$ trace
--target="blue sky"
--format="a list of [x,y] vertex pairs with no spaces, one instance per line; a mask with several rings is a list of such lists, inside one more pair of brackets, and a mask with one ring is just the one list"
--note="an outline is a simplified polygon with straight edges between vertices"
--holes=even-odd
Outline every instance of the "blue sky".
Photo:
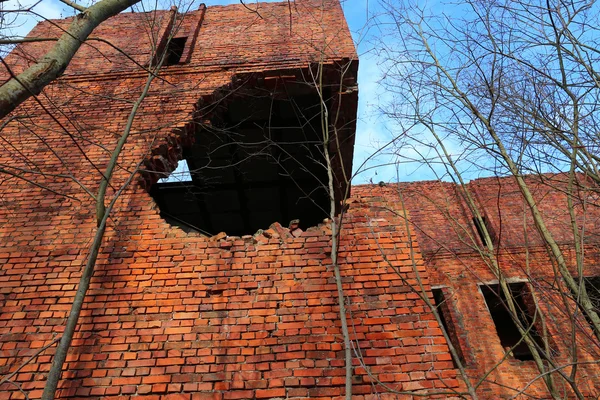
[[[380,102],[387,100],[378,83],[381,74],[377,58],[373,50],[375,45],[374,41],[381,33],[367,21],[379,12],[377,1],[361,0],[342,0],[342,6],[355,41],[360,60],[359,75],[359,107],[354,162],[355,170],[384,143],[388,142],[392,136],[389,129],[390,123],[379,115],[378,108]],[[363,167],[364,171],[354,179],[356,183],[387,181],[393,181],[397,179],[397,165],[382,165],[393,163],[393,158],[389,156],[381,156],[372,160]],[[48,18],[60,18],[73,15],[74,11],[65,6],[57,0],[44,0],[35,6],[34,11]],[[403,166],[399,170],[400,180],[432,179],[433,175],[428,174],[427,171],[418,171],[414,174],[415,166]],[[29,15],[19,19],[18,27],[9,33],[17,35],[24,35],[33,28],[39,19]],[[239,3],[239,0],[204,0],[207,6],[219,4],[230,4]],[[17,8],[16,0],[11,0],[2,4],[3,9],[12,9]],[[32,0],[21,1],[22,5],[34,4]]]

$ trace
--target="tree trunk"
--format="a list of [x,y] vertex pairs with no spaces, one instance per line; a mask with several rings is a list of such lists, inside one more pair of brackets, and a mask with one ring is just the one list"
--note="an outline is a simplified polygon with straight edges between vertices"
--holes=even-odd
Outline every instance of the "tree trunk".
[[48,53],[47,53],[36,63],[17,76],[13,75],[11,71],[12,78],[0,87],[0,118],[3,118],[31,96],[39,94],[43,88],[61,75],[67,67],[81,45],[98,25],[107,19],[121,12],[140,0],[102,0],[74,17],[73,22]]

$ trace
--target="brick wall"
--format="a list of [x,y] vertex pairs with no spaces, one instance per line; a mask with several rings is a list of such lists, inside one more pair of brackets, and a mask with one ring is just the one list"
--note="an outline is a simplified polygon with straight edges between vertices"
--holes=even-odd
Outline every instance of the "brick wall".
[[[305,77],[313,61],[323,59],[331,72],[357,57],[338,2],[296,0],[290,19],[288,3],[260,3],[262,20],[240,5],[207,8],[189,63],[165,67],[135,119],[132,136],[125,148],[109,193],[110,198],[141,161],[146,172],[126,189],[115,207],[60,385],[59,398],[170,399],[299,398],[337,398],[344,394],[344,362],[335,284],[331,266],[331,231],[328,222],[294,235],[277,223],[260,235],[237,238],[222,234],[210,239],[166,224],[147,191],[160,176],[152,172],[171,172],[196,128],[240,82],[259,82],[284,76]],[[63,77],[45,89],[39,103],[31,100],[21,106],[3,128],[4,151],[0,153],[0,164],[21,177],[0,174],[0,375],[6,376],[31,356],[37,356],[11,379],[33,399],[40,397],[54,350],[52,340],[62,332],[95,229],[94,202],[81,185],[94,192],[134,101],[145,83],[146,74],[141,67],[149,60],[152,37],[145,28],[149,18],[158,21],[155,39],[162,33],[168,12],[120,14],[95,32],[127,52],[134,61],[102,42],[83,47]],[[414,390],[429,397],[452,398],[452,390],[464,391],[438,323],[420,295],[431,299],[431,286],[444,287],[451,328],[466,361],[470,379],[479,379],[505,356],[477,284],[495,279],[473,246],[481,245],[469,210],[456,187],[450,183],[420,182],[387,187],[355,186],[346,206],[340,245],[340,259],[351,334],[355,344],[353,390],[357,399],[402,398],[399,392]],[[541,309],[552,318],[547,327],[561,354],[558,361],[569,362],[563,333],[572,326],[562,311],[551,262],[536,233],[510,178],[474,180],[469,186],[499,240],[499,263],[509,278],[535,277],[530,288],[540,299]],[[536,377],[533,364],[508,358],[489,375],[478,391],[481,398],[508,398]],[[531,182],[546,218],[573,265],[564,204],[560,183]],[[597,211],[586,209],[586,274],[597,274]],[[27,64],[23,55],[34,58],[44,53],[44,43],[22,45],[7,59],[17,72]],[[587,395],[597,393],[597,368],[591,363],[580,368],[578,381]],[[577,338],[582,342],[580,360],[597,360],[585,322],[578,321]],[[201,10],[179,15],[182,35],[191,32]],[[5,383],[0,389],[7,399],[25,398],[15,385]],[[42,23],[31,36],[49,36],[56,32],[50,23]],[[541,383],[534,380],[526,395],[548,397]],[[356,76],[347,76],[344,84],[355,84]]]
[[[331,233],[328,223],[291,235],[277,224],[257,237],[233,238],[225,234],[212,238],[185,232],[164,222],[147,190],[160,177],[151,171],[171,171],[196,127],[238,83],[280,76],[303,76],[313,61],[323,60],[331,70],[357,57],[338,2],[295,1],[290,31],[288,3],[260,5],[261,20],[241,6],[208,7],[189,64],[165,67],[135,118],[133,133],[124,150],[108,194],[110,199],[140,162],[147,172],[124,191],[113,212],[58,392],[59,398],[212,399],[259,398],[335,398],[344,394],[344,362],[335,284],[331,264]],[[1,134],[9,145],[0,155],[0,164],[12,167],[21,178],[1,174],[0,195],[0,375],[10,374],[27,358],[37,356],[11,379],[33,400],[40,397],[54,350],[52,340],[62,332],[95,229],[94,202],[81,186],[95,192],[115,142],[147,77],[141,67],[149,60],[151,37],[145,29],[148,19],[158,21],[155,39],[161,36],[168,12],[117,15],[95,32],[130,54],[134,62],[103,42],[83,47],[63,77],[45,89],[39,104],[31,99],[14,112]],[[372,398],[390,390],[449,391],[459,386],[442,333],[423,301],[411,289],[419,275],[426,290],[430,284],[418,251],[409,258],[409,236],[397,217],[381,214],[376,200],[353,203],[348,211],[341,240],[340,260],[351,332],[356,347],[353,388],[356,398]],[[27,65],[24,54],[33,59],[44,53],[43,43],[23,45],[8,58],[16,71]],[[0,389],[10,399],[24,398],[16,386],[5,382]],[[182,33],[190,30],[199,11],[192,11],[182,17]],[[53,24],[40,23],[31,36],[56,34]],[[63,28],[69,21],[53,21]],[[356,75],[344,78],[355,83]],[[335,41],[336,46],[319,46]]]
[[[497,283],[497,279],[487,259],[479,251],[484,248],[473,221],[473,215],[459,189],[454,184],[435,182],[400,183],[387,191],[386,197],[403,201],[423,255],[432,286],[445,287],[449,301],[453,326],[457,333],[459,345],[465,356],[469,375],[476,381],[498,364],[482,387],[482,393],[489,393],[489,397],[500,396],[509,397],[515,395],[515,388],[522,388],[531,383],[526,393],[543,398],[549,396],[541,379],[533,380],[540,374],[532,361],[520,361],[510,356],[503,361],[505,354],[479,286],[483,283]],[[556,363],[566,365],[573,362],[571,346],[573,337],[577,338],[577,357],[582,363],[578,372],[577,384],[586,396],[596,396],[600,387],[595,361],[598,357],[598,344],[584,318],[570,320],[568,310],[574,306],[571,300],[562,297],[561,293],[569,295],[556,268],[556,260],[550,254],[534,225],[531,215],[513,178],[494,178],[474,179],[466,187],[495,237],[495,258],[501,271],[511,281],[529,281],[528,289],[537,297],[555,352]],[[578,277],[566,194],[568,175],[558,174],[526,177],[526,181],[535,198],[548,229],[560,245],[572,274]],[[575,191],[574,206],[577,222],[584,238],[583,276],[590,277],[600,275],[598,247],[598,220],[600,216],[595,199],[596,186],[581,176],[577,176],[580,185],[591,189]],[[561,390],[566,386],[559,382]],[[540,329],[540,321],[535,326]]]
[[[228,238],[212,240],[171,227],[160,216],[149,195],[139,187],[123,196],[103,247],[61,383],[60,398],[102,397],[177,398],[269,398],[290,397],[332,398],[343,394],[344,363],[334,279],[330,263],[330,232],[327,225],[311,228],[296,238]],[[415,269],[407,251],[409,241],[400,219],[380,213],[376,199],[363,198],[364,203],[354,204],[348,212],[341,244],[342,275],[348,300],[351,335],[360,346],[363,365],[355,358],[356,374],[354,384],[355,397],[386,391],[381,385],[372,385],[373,376],[396,390],[452,388],[458,386],[445,342],[432,315],[408,286],[416,284]],[[37,197],[49,204],[45,212],[32,205],[22,217],[4,213],[1,288],[3,305],[0,317],[0,366],[6,374],[61,332],[77,283],[94,225],[89,209],[78,215],[56,209],[54,197],[35,188],[28,191],[28,202]],[[48,349],[14,378],[32,398],[39,398],[53,350]],[[414,262],[426,288],[429,287],[428,275],[417,252]],[[21,398],[14,390],[8,398]],[[386,248],[384,259],[379,247]]]

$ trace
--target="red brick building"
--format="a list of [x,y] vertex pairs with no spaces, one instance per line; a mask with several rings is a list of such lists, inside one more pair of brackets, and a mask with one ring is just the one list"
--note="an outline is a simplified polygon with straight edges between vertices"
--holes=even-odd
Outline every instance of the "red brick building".
[[[498,303],[498,280],[490,261],[483,253],[486,243],[467,199],[467,191],[481,214],[494,248],[493,256],[526,317],[538,336],[547,331],[552,362],[558,367],[572,366],[575,353],[581,365],[574,381],[585,397],[595,398],[598,389],[597,366],[598,342],[584,317],[573,317],[574,306],[573,297],[565,287],[548,245],[540,236],[518,186],[512,177],[475,179],[462,188],[457,184],[435,181],[404,183],[384,188],[353,187],[354,195],[365,189],[370,194],[377,190],[386,203],[385,208],[404,214],[399,204],[403,204],[427,272],[434,299],[438,304],[451,341],[457,349],[467,374],[475,385],[485,375],[485,379],[478,391],[481,398],[512,398],[524,390],[530,397],[551,398],[528,349],[516,343],[520,337],[509,315]],[[579,276],[567,195],[568,175],[527,176],[526,182],[534,197],[548,229],[560,247],[573,276]],[[598,231],[600,214],[597,205],[596,185],[578,175],[580,188],[573,198],[573,208],[581,238],[583,275],[586,279],[585,286],[598,309]],[[559,377],[554,384],[569,398],[576,397]],[[513,353],[506,350],[514,346]]]
[[[439,304],[446,328],[472,380],[484,379],[476,391],[481,398],[510,398],[521,390],[537,399],[548,397],[534,365],[525,354],[505,352],[506,339],[492,317],[500,318],[486,285],[497,283],[481,257],[478,230],[457,186],[438,182],[349,187],[356,115],[358,59],[340,6],[336,0],[297,0],[291,3],[260,3],[255,12],[241,5],[118,15],[100,26],[78,53],[62,77],[2,121],[0,172],[0,375],[10,379],[0,386],[3,399],[40,398],[54,351],[53,340],[62,333],[96,227],[94,197],[113,150],[148,79],[148,69],[161,53],[165,62],[133,120],[133,128],[109,185],[107,205],[119,192],[59,387],[58,398],[165,399],[333,398],[344,396],[344,350],[331,257],[328,182],[325,147],[330,155],[336,206],[343,216],[339,255],[354,354],[354,398],[455,397],[466,390],[451,356],[441,328],[423,296]],[[585,396],[598,396],[597,342],[581,317],[572,325],[561,308],[551,260],[535,233],[511,178],[487,178],[469,183],[498,249],[497,259],[522,293],[537,293],[558,359],[567,364],[573,358],[566,340],[576,340],[580,366],[576,380]],[[568,255],[572,246],[561,183],[534,182],[550,226]],[[586,260],[597,260],[597,201],[586,193],[585,216]],[[47,41],[19,45],[5,61],[16,74],[47,50]],[[29,37],[57,37],[69,20],[39,23]],[[176,180],[160,180],[176,168],[178,160],[185,160],[189,171]],[[599,274],[592,262],[586,277]],[[331,133],[328,142],[323,140],[323,126]],[[564,331],[576,326],[566,339]]]

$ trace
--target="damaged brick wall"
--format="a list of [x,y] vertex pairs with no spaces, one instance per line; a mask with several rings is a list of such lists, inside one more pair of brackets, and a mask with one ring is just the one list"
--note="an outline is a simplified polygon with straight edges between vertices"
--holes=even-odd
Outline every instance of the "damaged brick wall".
[[[119,200],[113,214],[59,390],[59,398],[167,399],[336,398],[343,395],[344,362],[335,284],[330,263],[331,230],[328,222],[303,230],[279,220],[253,235],[230,237],[225,231],[209,239],[167,224],[147,191],[164,172],[171,172],[194,131],[241,80],[275,81],[280,77],[300,76],[322,58],[331,69],[358,60],[339,3],[309,0],[295,0],[290,34],[288,2],[262,4],[260,20],[242,6],[210,7],[182,15],[181,31],[197,39],[182,64],[165,67],[135,119],[135,130],[124,152],[108,195],[112,194],[141,161],[144,172]],[[150,56],[144,24],[156,15],[162,28],[167,12],[122,14],[105,23],[97,33],[125,49],[138,64],[103,43],[83,47],[63,77],[46,89],[41,100],[57,119],[50,118],[31,100],[18,109],[1,134],[15,147],[0,154],[0,164],[31,170],[21,176],[42,186],[2,174],[0,188],[0,375],[6,376],[30,356],[41,353],[12,378],[33,400],[40,397],[54,349],[49,344],[62,331],[95,228],[93,202],[79,184],[95,190],[111,149],[122,130],[131,107],[146,78],[141,68]],[[472,218],[453,185],[436,181],[399,185],[411,224],[407,226],[397,187],[356,186],[346,204],[340,250],[342,274],[349,307],[350,331],[361,357],[354,356],[354,398],[402,397],[385,393],[391,390],[444,391],[463,390],[438,323],[414,290],[420,281],[431,299],[431,286],[443,286],[451,299],[447,307],[471,377],[478,378],[505,355],[476,284],[494,279],[456,225],[457,219],[478,240]],[[523,265],[527,264],[542,278],[549,276],[549,260],[539,243],[523,252],[522,210],[515,187],[506,180],[476,180],[470,184],[494,229],[506,241],[499,257],[511,277],[522,278]],[[536,374],[531,363],[509,359],[494,371],[481,390],[481,398],[510,397],[515,393],[505,386],[524,387]],[[558,233],[565,215],[551,214],[565,204],[561,193],[541,193]],[[31,42],[6,59],[23,68],[20,50],[35,58],[43,53],[44,44]],[[596,367],[585,367],[581,377],[590,393],[598,386]],[[564,319],[549,305],[547,311],[557,316],[557,323],[549,327],[559,344]],[[14,385],[6,383],[0,389],[10,399],[24,398]],[[40,23],[31,36],[52,36],[52,24]],[[547,394],[538,381],[526,393],[544,398]],[[588,259],[599,260],[593,242]],[[319,47],[323,36],[336,46]],[[591,219],[588,230],[596,233],[596,219]],[[566,247],[570,238],[563,236],[560,242]]]
[[[207,100],[242,76],[296,76],[318,59],[333,67],[356,61],[356,54],[339,3],[317,1],[297,0],[292,10],[293,29],[290,33],[288,3],[261,4],[262,19],[256,20],[244,6],[210,7],[183,16],[182,32],[190,31],[200,12],[205,13],[189,63],[165,67],[134,120],[134,131],[119,160],[119,166],[108,193],[110,198],[141,161],[148,171],[126,190],[115,206],[58,391],[59,398],[179,399],[290,398],[334,398],[344,394],[344,361],[330,251],[331,231],[327,223],[302,231],[276,222],[255,236],[233,238],[224,233],[210,239],[166,224],[147,190],[159,176],[148,177],[149,170],[170,172],[189,140],[191,129],[214,104]],[[156,16],[164,27],[166,13],[120,13],[95,32],[129,51],[137,64],[105,44],[83,47],[63,77],[45,89],[42,102],[55,118],[48,116],[32,99],[17,109],[1,133],[15,148],[0,154],[1,164],[32,171],[22,173],[21,179],[3,175],[0,190],[0,375],[5,376],[34,354],[35,358],[11,378],[32,400],[40,397],[55,347],[49,345],[62,332],[95,229],[94,203],[81,184],[94,192],[134,101],[144,84],[146,73],[140,69],[150,56],[144,23]],[[397,218],[380,216],[379,209],[367,202],[349,206],[340,255],[342,273],[349,304],[351,336],[360,346],[361,359],[354,357],[356,398],[370,398],[386,391],[375,379],[395,390],[443,391],[459,386],[440,328],[422,302],[406,284],[415,284],[417,270],[428,289],[428,275],[417,252],[414,259],[408,256],[408,235]],[[7,59],[18,66],[20,52],[35,58],[43,53],[43,44],[25,44]],[[0,389],[10,399],[24,398],[16,386],[6,382]],[[42,23],[30,34],[49,36],[55,31],[49,23]],[[378,253],[379,245],[389,249],[386,259]],[[319,46],[324,38],[337,46]]]
[[[147,193],[140,188],[124,197],[102,251],[60,389],[60,398],[92,397],[193,398],[332,398],[343,394],[344,370],[343,351],[336,302],[336,289],[329,257],[331,233],[326,224],[310,229],[291,239],[265,231],[260,238],[204,238],[169,226],[159,216]],[[349,206],[340,253],[345,290],[349,298],[352,336],[361,347],[363,367],[356,358],[354,389],[357,397],[386,390],[373,385],[365,367],[383,383],[399,390],[453,388],[458,384],[441,331],[421,300],[406,285],[416,285],[413,262],[407,254],[408,240],[400,219],[382,215],[376,204],[367,199]],[[8,372],[23,359],[50,341],[62,329],[84,257],[84,250],[63,242],[36,246],[4,246],[3,251],[1,337],[3,371]],[[15,377],[32,398],[39,397],[52,352],[51,348]],[[428,288],[427,273],[418,255],[415,261],[424,283]],[[72,218],[65,217],[63,241],[68,239]],[[15,237],[26,235],[28,231],[19,225]],[[380,252],[380,246],[386,248],[386,262]],[[9,398],[20,398],[14,391]]]

